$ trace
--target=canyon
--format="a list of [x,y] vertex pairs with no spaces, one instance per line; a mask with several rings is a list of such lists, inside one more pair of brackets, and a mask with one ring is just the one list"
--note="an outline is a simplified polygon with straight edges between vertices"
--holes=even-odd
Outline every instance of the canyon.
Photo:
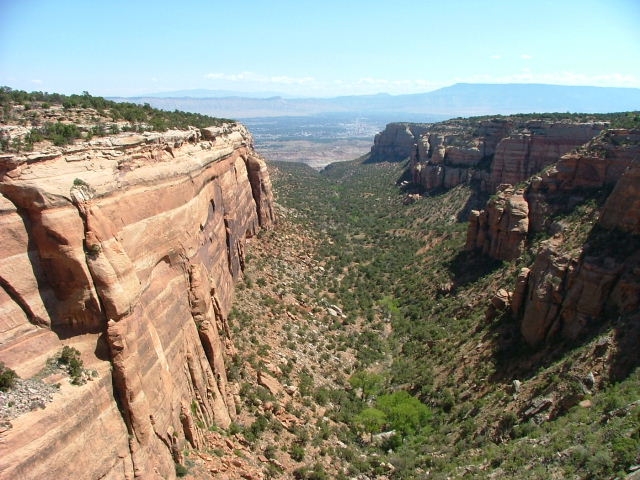
[[465,119],[456,119],[433,124],[389,124],[384,131],[376,136],[371,152],[371,161],[382,159],[397,161],[410,157],[413,183],[420,185],[428,192],[451,188],[460,184],[477,183],[480,191],[493,193],[500,184],[517,184],[555,161],[562,155],[590,140],[607,126],[603,121],[578,122],[571,120],[549,120],[514,116]]
[[[319,172],[306,165],[284,162],[265,163],[245,125],[213,118],[211,126],[152,128],[164,120],[148,106],[135,108],[150,115],[145,121],[116,119],[116,106],[86,95],[73,100],[95,106],[12,105],[20,120],[0,127],[0,288],[0,363],[18,374],[17,386],[0,391],[0,478],[301,478],[411,478],[433,472],[435,479],[474,476],[490,478],[561,478],[574,472],[601,477],[637,464],[637,376],[640,312],[640,133],[636,127],[621,126],[616,116],[541,114],[456,119],[432,124],[391,123],[377,136],[368,157],[336,163]],[[51,122],[80,128],[75,141],[33,140]],[[585,436],[591,440],[577,448],[572,431]],[[77,353],[79,372],[63,366]]]
[[253,149],[251,136],[241,124],[227,123],[211,128],[116,134],[59,147],[48,145],[35,151],[0,156],[1,181],[0,185],[2,258],[0,262],[0,360],[24,379],[38,375],[65,345],[79,350],[90,380],[78,388],[58,373],[40,375],[45,383],[59,384],[50,404],[3,422],[0,447],[0,478],[173,478],[185,445],[201,447],[203,439],[197,423],[227,427],[235,417],[236,387],[228,382],[223,356],[233,351],[227,324],[234,284],[243,273],[245,239],[271,227],[275,219],[271,186],[265,163]]

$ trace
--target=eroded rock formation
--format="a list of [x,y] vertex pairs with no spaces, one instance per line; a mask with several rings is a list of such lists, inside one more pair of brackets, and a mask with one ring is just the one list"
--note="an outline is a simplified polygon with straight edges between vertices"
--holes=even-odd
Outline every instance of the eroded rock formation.
[[406,159],[412,155],[415,149],[416,143],[420,137],[428,128],[428,124],[400,123],[391,123],[386,126],[385,130],[377,134],[374,139],[374,144],[371,149],[369,162],[383,161],[401,161]]
[[595,121],[580,123],[574,121],[545,119],[525,119],[517,117],[497,117],[486,119],[455,119],[433,124],[389,124],[384,131],[377,135],[370,156],[371,161],[395,161],[410,157],[413,182],[423,186],[428,192],[451,188],[460,184],[477,184],[482,192],[493,194],[501,184],[515,185],[553,163],[562,155],[592,139],[606,127],[605,123]]
[[[520,321],[522,335],[529,344],[536,345],[556,335],[574,339],[590,327],[616,315],[640,310],[640,186],[640,134],[637,130],[609,129],[606,122],[569,119],[510,116],[493,118],[455,119],[412,129],[412,124],[390,124],[377,138],[371,153],[371,160],[396,160],[409,154],[412,180],[431,194],[466,183],[477,191],[491,196],[483,210],[471,210],[465,249],[476,250],[499,260],[514,261],[529,251],[534,257],[533,263],[520,271],[515,286],[508,286],[512,312]],[[595,204],[600,214],[580,228],[568,217],[577,207]],[[534,240],[547,237],[535,252],[530,250]],[[500,308],[492,304],[487,315],[492,318]]]
[[197,424],[228,426],[235,414],[234,393],[225,376],[224,353],[232,348],[227,323],[234,283],[244,268],[244,240],[274,222],[271,187],[265,165],[253,150],[250,136],[243,126],[229,123],[219,127],[107,137],[26,155],[6,155],[0,159],[0,215],[2,227],[0,234],[0,360],[24,378],[34,375],[66,344],[80,349],[86,367],[97,372],[94,380],[79,388],[62,382],[60,392],[47,407],[12,419],[0,442],[0,478],[172,478],[186,442],[197,448],[202,442]]
[[[467,236],[467,249],[477,249],[497,259],[514,260],[526,250],[528,242],[537,234],[549,236],[536,251],[534,264],[520,272],[512,299],[512,311],[520,319],[522,335],[529,344],[536,345],[556,335],[574,340],[591,327],[619,315],[631,314],[640,310],[640,182],[640,132],[632,130],[608,130],[575,151],[566,154],[542,173],[531,178],[526,188],[517,190],[509,185],[503,185],[482,211],[472,211]],[[564,218],[581,205],[598,200],[603,203],[596,223],[570,228],[570,222],[583,221]],[[578,240],[574,238],[581,230],[585,238]]]
[[466,249],[471,250],[477,249],[494,258],[501,260],[512,260],[518,257],[524,252],[529,226],[529,210],[528,205],[523,196],[524,191],[520,189],[516,190],[510,184],[502,185],[495,196],[490,199],[483,211],[474,210],[471,211],[467,233]]

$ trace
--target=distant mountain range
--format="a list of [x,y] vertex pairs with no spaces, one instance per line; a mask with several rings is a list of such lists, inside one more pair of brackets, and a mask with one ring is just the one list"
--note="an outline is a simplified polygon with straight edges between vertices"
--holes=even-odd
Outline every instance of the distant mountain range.
[[623,111],[640,110],[640,89],[634,88],[547,85],[543,84],[469,84],[461,83],[426,93],[401,95],[391,95],[387,94],[344,96],[328,98],[299,98],[263,93],[261,99],[258,94],[236,93],[227,91],[189,90],[167,92],[140,97],[109,98],[118,101],[129,101],[137,103],[148,103],[153,107],[169,110],[177,109],[220,117],[239,119],[258,117],[293,116],[309,116],[323,114],[340,113],[388,115],[390,121],[410,120],[415,121],[422,116],[441,116],[445,117],[544,112],[606,113]]
[[140,98],[180,98],[184,97],[195,98],[223,98],[232,97],[255,98],[264,98],[275,97],[294,98],[294,96],[279,92],[260,91],[258,92],[246,92],[230,90],[193,89],[189,89],[187,90],[181,90],[161,92],[140,95]]

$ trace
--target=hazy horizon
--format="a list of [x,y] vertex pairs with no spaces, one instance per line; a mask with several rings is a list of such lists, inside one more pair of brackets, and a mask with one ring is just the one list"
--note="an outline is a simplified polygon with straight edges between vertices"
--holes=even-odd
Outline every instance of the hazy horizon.
[[297,95],[293,95],[282,92],[268,91],[253,91],[247,92],[227,90],[209,89],[197,89],[151,92],[135,95],[129,97],[119,96],[111,96],[111,98],[179,98],[205,99],[208,98],[214,99],[218,98],[222,99],[231,97],[248,98],[259,100],[281,97],[287,99],[295,99],[299,100],[314,99],[331,99],[343,97],[362,96],[367,96],[371,97],[382,96],[396,97],[406,95],[418,95],[430,93],[445,89],[462,85],[477,86],[506,86],[553,87],[602,88],[602,89],[613,88],[640,90],[640,87],[615,87],[584,85],[565,85],[553,84],[516,82],[508,83],[471,83],[461,82],[429,90],[407,94],[403,93],[398,93],[380,92],[364,94],[336,95],[313,96]]

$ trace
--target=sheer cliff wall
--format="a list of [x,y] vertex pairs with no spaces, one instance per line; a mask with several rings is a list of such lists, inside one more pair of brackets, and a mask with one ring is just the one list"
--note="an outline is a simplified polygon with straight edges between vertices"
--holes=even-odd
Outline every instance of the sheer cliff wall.
[[[516,261],[529,252],[533,254],[534,262],[520,271],[512,293],[507,291],[511,310],[520,323],[520,330],[525,341],[534,347],[556,336],[573,340],[609,321],[636,314],[640,308],[640,283],[637,276],[640,264],[640,224],[638,183],[640,151],[640,134],[637,130],[611,129],[603,132],[577,149],[563,155],[538,174],[532,176],[518,188],[503,183],[483,209],[470,212],[466,249],[480,251],[498,260]],[[581,210],[594,209],[593,218],[580,217]],[[537,246],[533,243],[536,239],[547,238]]]
[[202,442],[195,424],[228,426],[235,416],[234,391],[226,377],[224,358],[233,348],[226,321],[235,281],[243,271],[245,239],[274,223],[271,187],[264,163],[253,150],[251,138],[244,126],[229,123],[219,127],[107,137],[62,148],[51,147],[42,152],[0,157],[0,221],[2,225],[0,266],[0,360],[24,378],[34,376],[65,344],[79,349],[86,368],[98,372],[86,385],[75,386],[54,376],[43,381],[62,384],[51,403],[5,422],[0,435],[0,478],[172,478],[186,442],[196,448]]
[[494,193],[501,183],[515,185],[554,162],[562,155],[594,138],[607,125],[602,122],[575,122],[531,119],[525,120],[514,117],[497,117],[476,119],[457,119],[431,124],[412,124],[394,123],[387,125],[384,131],[377,135],[370,156],[371,161],[397,161],[409,159],[413,182],[420,185],[428,192],[451,188],[460,184],[477,184],[482,192]]

